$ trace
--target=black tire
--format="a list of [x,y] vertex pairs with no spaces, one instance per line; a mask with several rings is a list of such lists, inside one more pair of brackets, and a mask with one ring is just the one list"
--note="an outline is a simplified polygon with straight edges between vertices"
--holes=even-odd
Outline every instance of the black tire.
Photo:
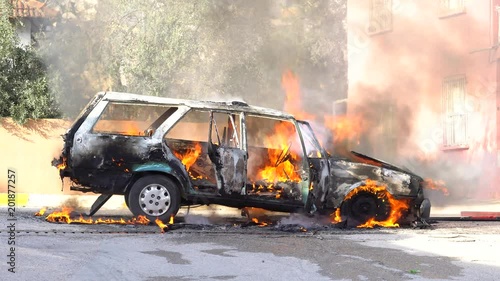
[[124,195],[124,200],[126,204],[127,208],[128,208],[130,209],[128,200],[130,192],[129,194],[129,190],[130,191],[129,189]]
[[141,178],[136,181],[131,188],[128,194],[128,206],[130,211],[136,216],[142,215],[147,217],[150,221],[154,222],[157,218],[166,223],[172,215],[176,215],[179,209],[181,200],[179,190],[175,183],[167,177],[159,175],[150,175]]
[[390,212],[390,206],[375,194],[367,192],[360,192],[344,202],[341,207],[341,216],[347,218],[347,226],[351,227],[355,227],[361,225],[365,223],[371,218],[375,218],[376,221],[383,221],[387,219]]

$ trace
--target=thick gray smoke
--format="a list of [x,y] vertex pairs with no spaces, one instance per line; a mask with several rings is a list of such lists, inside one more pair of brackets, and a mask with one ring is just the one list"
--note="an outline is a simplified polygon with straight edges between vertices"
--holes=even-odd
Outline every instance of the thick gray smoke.
[[[371,36],[366,28],[368,7],[358,1],[350,2],[348,20],[350,30],[349,41],[350,54],[349,61],[349,92],[348,115],[361,115],[365,121],[359,142],[350,142],[352,149],[405,166],[424,177],[443,182],[450,194],[432,190],[428,192],[434,204],[469,203],[500,197],[498,186],[495,139],[496,135],[495,121],[496,117],[494,82],[496,78],[490,60],[492,51],[487,48],[490,44],[490,2],[485,1],[479,5],[467,5],[467,13],[448,18],[439,18],[439,4],[435,1],[417,1],[407,0],[394,2],[392,9],[392,24],[389,32]],[[446,149],[443,145],[446,130],[444,102],[447,98],[443,86],[444,80],[463,75],[466,79],[466,98],[461,110],[467,117],[467,146],[462,149]],[[486,50],[480,52],[474,51],[482,48]]]
[[81,1],[61,0],[50,0],[47,4],[60,11],[61,17],[55,25],[40,38],[39,43],[47,63],[52,71],[53,86],[59,90],[62,107],[68,117],[74,117],[95,92],[109,90],[161,96],[195,99],[233,99],[238,96],[251,104],[279,109],[283,108],[284,97],[280,82],[282,73],[290,68],[304,80],[303,88],[307,89],[306,110],[331,112],[331,101],[347,96],[347,64],[346,55],[347,39],[345,21],[347,8],[345,1],[294,1],[196,0],[176,1],[172,0],[152,1],[85,0]]

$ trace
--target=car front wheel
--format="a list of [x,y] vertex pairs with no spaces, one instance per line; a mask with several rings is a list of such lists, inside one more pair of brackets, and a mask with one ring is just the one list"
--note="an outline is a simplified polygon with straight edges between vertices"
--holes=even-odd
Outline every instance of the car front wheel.
[[347,226],[354,227],[366,223],[369,219],[373,219],[377,221],[381,221],[386,220],[390,212],[390,207],[385,201],[380,198],[375,194],[367,192],[360,192],[351,198],[347,200],[342,204],[341,209],[341,216],[347,218]]
[[180,206],[180,193],[178,188],[171,180],[164,176],[158,175],[151,175],[140,178],[136,181],[131,188],[128,194],[128,206],[131,212],[136,216],[142,215],[147,217],[150,221],[154,222],[157,218],[164,222],[168,222],[171,216],[175,216]]

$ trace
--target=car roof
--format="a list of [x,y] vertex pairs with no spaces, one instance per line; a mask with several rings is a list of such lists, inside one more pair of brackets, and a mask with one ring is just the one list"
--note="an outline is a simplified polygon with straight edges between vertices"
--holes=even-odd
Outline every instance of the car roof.
[[199,101],[183,99],[169,98],[164,97],[150,96],[118,92],[101,92],[97,95],[103,95],[103,100],[116,102],[137,103],[144,103],[168,105],[182,105],[198,109],[212,109],[230,111],[236,111],[249,113],[253,114],[270,116],[280,118],[295,119],[293,115],[277,110],[273,109],[249,105],[241,101],[229,101],[225,102],[219,101]]

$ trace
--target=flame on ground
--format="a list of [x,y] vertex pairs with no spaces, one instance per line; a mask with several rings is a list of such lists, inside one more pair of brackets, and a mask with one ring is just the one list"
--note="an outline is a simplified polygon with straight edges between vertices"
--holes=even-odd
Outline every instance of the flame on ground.
[[435,180],[428,178],[427,178],[424,180],[423,187],[427,189],[437,190],[443,192],[444,195],[447,196],[449,195],[449,192],[444,181],[442,180]]
[[156,225],[157,224],[161,231],[161,233],[164,233],[169,230],[169,225],[173,225],[174,223],[174,215],[171,215],[168,225],[164,223],[159,219],[157,218],[155,221]]
[[[364,223],[356,227],[359,228],[372,228],[376,226],[387,227],[399,227],[398,220],[402,217],[403,213],[409,209],[409,203],[407,200],[394,198],[387,190],[385,186],[379,185],[378,186],[377,182],[369,179],[367,179],[364,185],[359,187],[352,191],[346,196],[344,200],[348,200],[352,198],[360,192],[368,192],[376,195],[380,200],[381,198],[383,202],[387,202],[390,207],[390,212],[387,218],[383,221],[378,221],[373,217],[369,219]],[[338,208],[332,216],[332,223],[338,223],[342,221],[341,218],[340,208]]]
[[264,227],[269,225],[269,223],[263,221],[259,221],[257,218],[253,218],[251,219],[253,223],[254,223],[258,226],[260,227]]
[[69,224],[73,223],[84,224],[116,224],[139,225],[148,225],[151,221],[145,217],[140,215],[136,218],[135,217],[131,219],[127,220],[120,218],[119,220],[111,219],[105,219],[99,218],[94,220],[94,219],[90,217],[85,219],[82,214],[77,218],[71,218],[71,213],[73,209],[69,207],[62,207],[62,211],[55,211],[50,214],[45,218],[47,222],[60,223],[65,223]]
[[35,216],[43,216],[46,211],[46,208],[44,208],[40,209],[36,214],[35,212]]
[[155,222],[159,227],[161,231],[161,233],[167,232],[165,231],[168,230],[168,225],[164,224],[161,220],[157,218],[155,221]]

